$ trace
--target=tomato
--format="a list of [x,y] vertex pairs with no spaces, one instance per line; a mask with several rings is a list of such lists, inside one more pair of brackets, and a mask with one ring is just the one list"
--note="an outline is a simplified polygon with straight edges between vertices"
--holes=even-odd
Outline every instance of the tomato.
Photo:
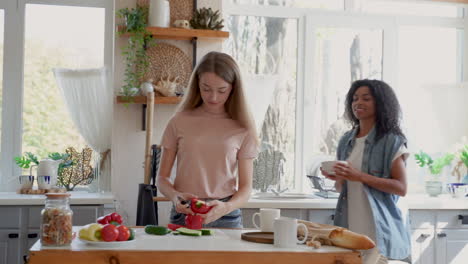
[[107,224],[102,228],[101,233],[102,239],[107,242],[115,241],[118,237],[119,235],[119,231],[116,226],[115,226],[111,224]]
[[123,225],[121,225],[117,227],[118,233],[117,241],[127,241],[129,238],[131,234],[130,229]]
[[202,225],[203,219],[200,215],[187,215],[185,219],[186,227],[190,229],[202,229]]
[[211,206],[207,206],[205,202],[201,200],[195,199],[197,198],[192,198],[191,201],[191,209],[194,213],[203,214],[204,214],[210,211],[212,207]]

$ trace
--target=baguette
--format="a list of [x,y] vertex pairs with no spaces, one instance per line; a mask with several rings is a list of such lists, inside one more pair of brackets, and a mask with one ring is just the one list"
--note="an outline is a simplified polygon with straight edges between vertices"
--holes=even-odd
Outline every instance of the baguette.
[[[308,230],[308,241],[313,241],[317,240],[325,242],[324,244],[328,244],[349,249],[361,250],[365,250],[370,249],[375,247],[375,243],[368,237],[364,235],[356,233],[344,228],[336,226],[330,225],[320,224],[312,222],[302,220],[298,220],[299,223],[305,224]],[[304,236],[304,232],[301,228],[297,231],[299,236]]]

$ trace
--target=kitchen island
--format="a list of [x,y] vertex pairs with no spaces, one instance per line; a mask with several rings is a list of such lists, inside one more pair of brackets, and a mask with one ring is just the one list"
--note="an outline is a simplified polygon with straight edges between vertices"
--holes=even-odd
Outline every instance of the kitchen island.
[[359,252],[337,247],[327,246],[317,249],[303,245],[298,245],[293,248],[278,248],[273,245],[248,242],[240,239],[242,232],[249,232],[254,230],[238,229],[215,229],[213,236],[194,237],[170,234],[163,236],[157,236],[145,234],[143,228],[136,228],[136,237],[135,241],[109,248],[111,241],[101,245],[90,245],[75,238],[70,246],[62,247],[44,247],[38,240],[30,250],[29,264],[49,264],[62,263],[75,264],[82,263],[142,264],[161,263],[167,264],[186,263],[196,264],[207,263],[220,263],[227,264],[231,263],[254,264],[292,263],[297,264],[303,263],[326,264],[354,264],[361,263],[361,258]]

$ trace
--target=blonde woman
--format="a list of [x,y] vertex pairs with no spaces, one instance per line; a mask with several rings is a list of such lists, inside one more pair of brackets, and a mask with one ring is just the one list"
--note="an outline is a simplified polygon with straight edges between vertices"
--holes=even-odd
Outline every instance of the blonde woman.
[[[164,132],[161,145],[163,149],[157,183],[159,190],[175,204],[171,211],[170,222],[174,224],[185,225],[185,215],[194,215],[193,211],[187,207],[185,201],[195,198],[207,201],[207,205],[214,207],[207,213],[201,215],[204,227],[242,227],[242,223],[240,207],[248,200],[252,187],[253,159],[258,155],[258,142],[254,123],[247,106],[239,68],[234,59],[227,54],[216,52],[210,52],[202,58],[192,74],[186,94],[176,114],[169,122]],[[177,156],[177,172],[174,182],[170,182],[170,173]]]

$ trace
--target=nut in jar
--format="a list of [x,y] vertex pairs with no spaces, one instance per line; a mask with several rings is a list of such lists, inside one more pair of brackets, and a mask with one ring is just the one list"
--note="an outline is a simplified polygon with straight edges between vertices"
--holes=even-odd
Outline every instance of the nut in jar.
[[72,241],[72,217],[73,213],[69,205],[69,201],[70,193],[47,193],[46,196],[45,207],[41,213],[42,218],[41,227],[41,243],[45,246],[63,246],[70,245]]

